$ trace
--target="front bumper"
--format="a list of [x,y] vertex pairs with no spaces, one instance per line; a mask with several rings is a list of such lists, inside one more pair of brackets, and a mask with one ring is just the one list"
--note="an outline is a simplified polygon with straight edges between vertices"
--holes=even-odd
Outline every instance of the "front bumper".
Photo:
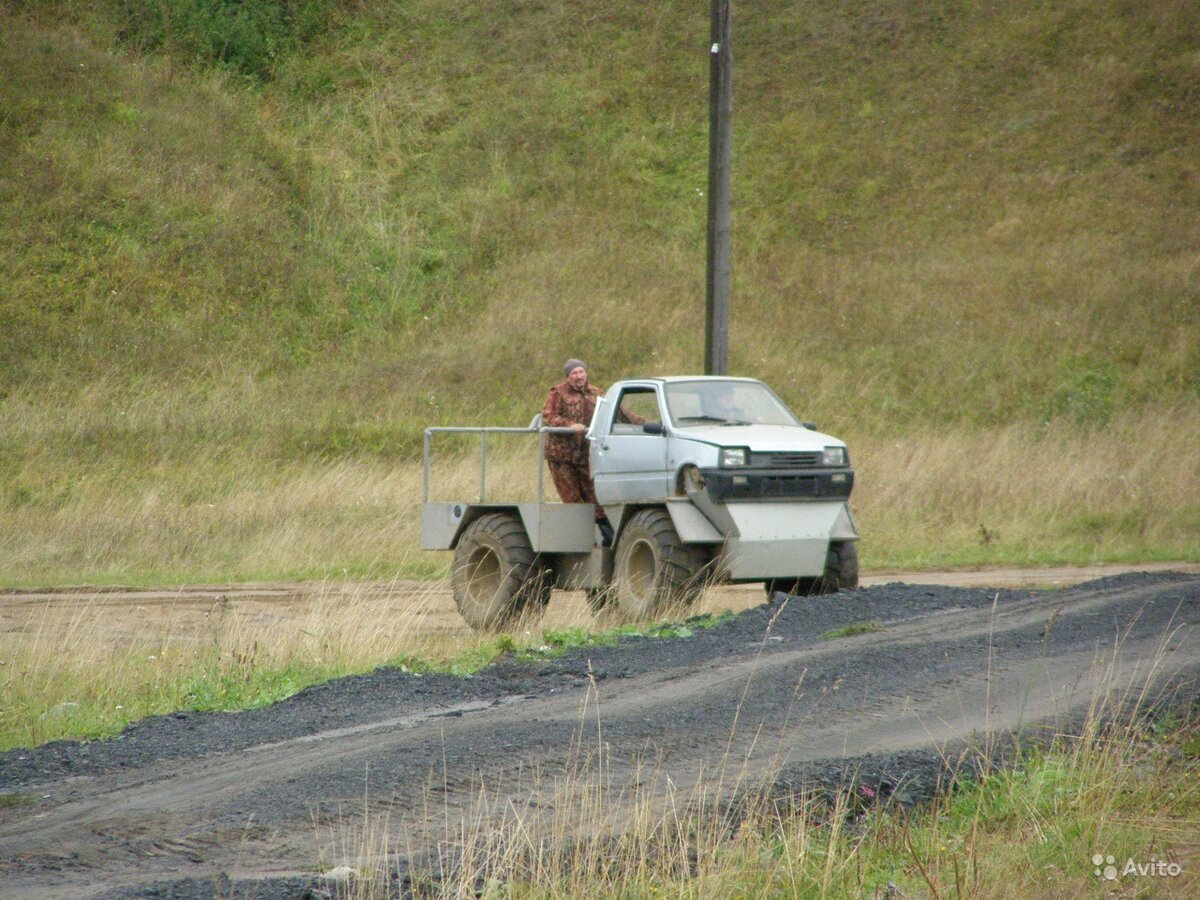
[[857,540],[858,534],[847,504],[843,501],[817,502],[807,500],[787,502],[731,503],[718,508],[728,517],[727,536],[719,556],[718,568],[734,581],[759,580],[781,577],[814,577],[823,574],[830,541]]
[[797,500],[845,500],[849,498],[854,482],[854,471],[848,468],[826,469],[769,469],[730,467],[726,468],[703,468],[701,472],[707,495],[715,503],[744,501]]

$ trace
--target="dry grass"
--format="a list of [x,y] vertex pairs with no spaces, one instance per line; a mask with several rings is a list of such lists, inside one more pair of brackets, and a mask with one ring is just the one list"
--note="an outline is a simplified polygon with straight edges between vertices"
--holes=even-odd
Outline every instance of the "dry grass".
[[[690,4],[532,7],[504,16],[478,3],[352,4],[304,52],[279,60],[276,81],[255,88],[117,43],[111,5],[21,2],[3,15],[0,154],[10,175],[0,182],[0,367],[0,584],[73,581],[134,582],[435,573],[442,562],[415,552],[415,457],[426,424],[526,424],[567,356],[584,356],[601,384],[634,374],[696,371],[702,352],[705,21]],[[866,566],[1196,558],[1200,528],[1195,502],[1200,339],[1197,315],[1195,10],[1181,3],[1150,11],[1120,3],[1013,3],[979,9],[827,4],[757,9],[741,16],[732,371],[765,378],[802,416],[849,440],[862,478],[856,498]]]
[[1200,546],[1200,456],[1189,449],[1200,445],[1200,411],[1195,406],[1116,415],[1106,427],[1083,430],[1060,422],[1043,425],[1019,424],[968,432],[941,430],[931,434],[863,438],[850,445],[858,476],[853,506],[863,535],[862,555],[869,565],[947,565],[995,562],[1040,563],[1055,561],[1127,561],[1195,557]]
[[60,737],[112,733],[127,723],[154,714],[189,708],[232,708],[269,703],[310,684],[340,674],[361,671],[417,651],[445,652],[452,648],[412,639],[430,592],[411,591],[407,608],[398,612],[383,604],[369,587],[347,596],[339,592],[317,593],[301,615],[277,615],[260,608],[238,609],[225,600],[192,602],[180,595],[177,609],[169,602],[147,600],[142,615],[162,624],[157,629],[130,622],[123,633],[114,630],[103,595],[96,595],[65,621],[53,601],[0,639],[0,693],[5,700],[0,718],[0,743],[25,747]]
[[436,587],[411,585],[401,592],[384,585],[358,585],[348,589],[316,586],[297,609],[275,609],[270,601],[238,603],[210,595],[148,598],[139,613],[143,621],[113,622],[114,613],[102,593],[74,607],[67,619],[60,609],[67,601],[50,601],[0,636],[0,745],[30,746],[61,737],[109,734],[138,719],[179,709],[234,709],[268,704],[330,677],[368,670],[384,663],[445,664],[457,657],[466,664],[484,642],[463,628],[448,633],[425,627],[429,608],[441,599]]
[[[337,395],[313,411],[354,427],[403,416],[418,421],[530,407],[565,357],[583,354],[606,383],[623,374],[696,370],[701,351],[705,139],[705,19],[689,4],[562,4],[501,15],[485,5],[357,3],[329,22],[328,38],[281,62],[275,82],[247,92],[234,80],[119,44],[110,3],[19,2],[2,43],[14,139],[3,145],[14,172],[0,201],[0,245],[16,265],[0,286],[0,303],[12,326],[0,338],[0,383],[51,382],[53,398],[100,377],[194,391],[227,374],[282,380],[288,393]],[[1182,3],[1146,11],[1126,3],[1005,2],[981,10],[821,3],[750,10],[739,21],[733,370],[767,378],[807,417],[834,423],[851,416],[876,432],[896,423],[986,425],[1076,415],[1094,423],[1115,410],[1195,399],[1200,352],[1196,324],[1196,10]],[[1080,406],[1070,387],[1093,375],[1104,389]]]
[[[592,635],[627,626],[610,617],[594,618],[581,591],[561,594],[539,620],[517,620],[505,635],[483,635],[468,628],[456,611],[446,582],[396,581],[322,582],[286,586],[264,585],[226,597],[217,589],[144,592],[119,596],[82,590],[42,600],[10,598],[0,612],[0,747],[31,746],[55,739],[108,736],[140,718],[182,709],[226,710],[256,707],[280,700],[309,685],[386,665],[463,674],[474,671],[501,653],[531,648],[543,654],[592,639]],[[686,610],[664,610],[662,620],[723,613],[728,606],[761,601],[756,591],[732,600],[712,591]]]
[[[418,546],[422,475],[419,462],[391,462],[365,455],[329,460],[274,461],[239,443],[206,443],[190,454],[175,446],[177,435],[202,426],[205,414],[180,405],[179,414],[147,404],[132,415],[163,416],[161,424],[133,423],[129,439],[159,436],[167,448],[152,466],[102,453],[81,471],[70,466],[79,456],[55,447],[54,434],[70,449],[103,426],[83,418],[58,425],[49,411],[40,424],[15,412],[7,420],[15,430],[44,429],[24,436],[43,451],[22,461],[0,512],[0,583],[19,585],[66,583],[176,583],[299,578],[430,576],[446,571],[446,554],[421,553]],[[1185,449],[1200,446],[1200,409],[1189,407],[1117,414],[1105,428],[1085,429],[1061,422],[922,432],[847,435],[858,476],[852,507],[863,535],[860,555],[865,567],[1114,562],[1200,558],[1200,456]],[[536,459],[530,439],[492,437],[489,447],[488,499],[530,500],[536,493]],[[434,499],[473,500],[480,494],[476,440],[438,436],[431,476]],[[554,497],[548,476],[543,489]]]

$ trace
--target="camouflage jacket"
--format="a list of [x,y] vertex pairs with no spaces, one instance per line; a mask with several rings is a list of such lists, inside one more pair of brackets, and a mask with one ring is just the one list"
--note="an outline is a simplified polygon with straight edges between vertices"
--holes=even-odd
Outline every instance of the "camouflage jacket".
[[[603,391],[589,383],[582,391],[577,391],[565,380],[551,388],[541,412],[542,425],[561,427],[579,423],[589,426],[596,406],[596,400],[603,395]],[[587,461],[588,450],[586,441],[582,435],[550,434],[545,438],[545,459],[552,461],[582,464]]]

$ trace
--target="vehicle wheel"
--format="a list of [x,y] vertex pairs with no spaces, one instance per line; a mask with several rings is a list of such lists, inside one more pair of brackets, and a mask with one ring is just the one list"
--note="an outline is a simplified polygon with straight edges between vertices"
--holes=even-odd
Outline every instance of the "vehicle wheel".
[[806,596],[832,594],[842,590],[854,590],[859,586],[858,556],[856,543],[851,541],[830,542],[823,575],[816,577],[770,579],[763,584],[769,598],[778,591],[797,596]]
[[510,623],[522,613],[540,614],[549,600],[554,578],[534,552],[521,520],[511,513],[490,513],[472,522],[463,533],[455,550],[451,579],[455,603],[466,622],[476,630],[497,630]]
[[814,577],[804,577],[802,578],[782,578],[770,579],[764,582],[764,587],[769,600],[777,593],[781,592],[791,596],[810,596],[818,593],[817,584],[821,579]]
[[832,593],[842,590],[856,590],[859,586],[859,570],[857,548],[857,543],[852,540],[842,542],[831,542],[827,557],[821,593]]
[[668,513],[661,509],[646,509],[635,514],[624,528],[618,541],[614,565],[613,599],[624,615],[638,620],[650,617],[669,603],[689,603],[694,601],[702,589],[706,555],[699,547],[682,543]]

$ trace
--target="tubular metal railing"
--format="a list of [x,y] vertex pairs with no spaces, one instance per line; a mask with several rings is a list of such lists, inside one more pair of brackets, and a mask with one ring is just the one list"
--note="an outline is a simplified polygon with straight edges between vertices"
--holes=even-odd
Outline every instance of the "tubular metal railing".
[[487,438],[488,434],[538,434],[537,473],[537,502],[541,503],[543,499],[544,468],[542,464],[544,457],[545,434],[571,434],[575,433],[573,428],[565,426],[544,426],[532,425],[524,428],[516,427],[482,427],[454,426],[430,427],[425,429],[423,440],[423,502],[428,502],[430,494],[430,465],[432,436],[438,433],[479,434],[480,441],[479,448],[480,465],[479,478],[479,502],[486,502]]

